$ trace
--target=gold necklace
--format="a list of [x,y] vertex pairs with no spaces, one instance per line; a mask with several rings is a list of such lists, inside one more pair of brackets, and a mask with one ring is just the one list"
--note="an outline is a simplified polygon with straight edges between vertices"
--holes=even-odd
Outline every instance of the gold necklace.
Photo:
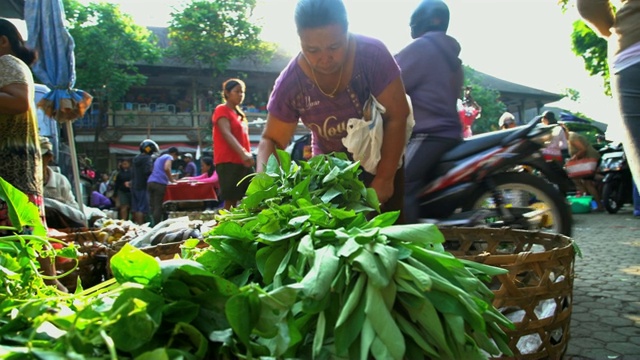
[[313,79],[317,87],[321,93],[328,97],[333,98],[339,87],[341,82],[343,72],[344,64],[341,65],[340,69],[339,78],[337,83],[334,89],[329,93],[325,93],[320,86],[317,80],[315,72],[313,66],[307,61],[311,69]]

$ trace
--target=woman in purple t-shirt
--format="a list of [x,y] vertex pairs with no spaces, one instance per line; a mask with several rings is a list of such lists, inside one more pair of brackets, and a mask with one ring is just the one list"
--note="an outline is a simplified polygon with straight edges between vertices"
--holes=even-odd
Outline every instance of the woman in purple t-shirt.
[[383,144],[381,150],[381,157],[375,176],[365,173],[363,179],[366,185],[374,188],[385,211],[402,210],[403,184],[403,170],[397,168],[404,149],[406,122],[409,110],[399,68],[390,52],[379,40],[349,33],[346,10],[342,0],[299,0],[295,12],[295,20],[301,45],[301,52],[293,58],[277,79],[267,107],[268,113],[266,125],[258,149],[257,170],[261,172],[269,157],[277,148],[284,149],[294,134],[298,121],[301,120],[312,133],[313,155],[347,151],[341,140],[347,135],[346,126],[349,118],[363,118],[362,108],[370,93],[385,107]]

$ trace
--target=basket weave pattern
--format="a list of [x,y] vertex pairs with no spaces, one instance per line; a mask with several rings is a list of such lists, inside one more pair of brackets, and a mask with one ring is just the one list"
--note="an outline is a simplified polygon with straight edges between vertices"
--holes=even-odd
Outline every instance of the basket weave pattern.
[[[65,236],[54,236],[54,238],[61,240],[67,243],[73,242],[79,251],[78,267],[70,274],[61,278],[60,281],[71,293],[76,290],[78,277],[81,279],[83,288],[87,288],[98,284],[108,278],[107,263],[108,247],[99,238],[99,231],[94,231],[84,228],[70,229],[64,229]],[[56,263],[56,268],[59,274],[65,273],[70,270],[75,265],[75,261],[70,260],[66,261],[59,259]]]
[[507,274],[496,276],[489,286],[495,294],[493,305],[513,320],[516,326],[515,330],[504,329],[510,338],[509,345],[514,354],[514,359],[561,359],[568,345],[571,312],[575,253],[572,240],[566,236],[528,231],[507,229],[463,228],[441,228],[446,241],[444,247],[456,257],[502,268],[508,270]]

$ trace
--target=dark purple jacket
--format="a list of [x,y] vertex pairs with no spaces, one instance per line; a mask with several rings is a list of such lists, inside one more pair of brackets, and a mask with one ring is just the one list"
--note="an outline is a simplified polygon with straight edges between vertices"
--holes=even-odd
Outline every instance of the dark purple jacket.
[[407,93],[411,99],[416,123],[412,133],[428,134],[441,137],[462,139],[462,127],[457,110],[456,104],[462,88],[462,76],[455,76],[455,71],[460,71],[461,62],[458,57],[461,49],[458,41],[442,32],[429,32],[416,39],[399,52],[395,57],[401,69],[403,82]]

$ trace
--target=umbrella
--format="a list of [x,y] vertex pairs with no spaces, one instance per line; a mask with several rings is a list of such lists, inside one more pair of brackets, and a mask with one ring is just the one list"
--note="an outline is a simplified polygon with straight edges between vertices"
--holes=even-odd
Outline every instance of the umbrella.
[[46,114],[60,122],[65,124],[69,139],[75,190],[81,212],[83,211],[82,194],[80,190],[80,181],[72,122],[82,116],[91,103],[91,97],[88,93],[73,88],[75,81],[75,63],[74,50],[75,44],[73,39],[64,26],[64,14],[62,0],[26,0],[24,4],[24,17],[29,34],[27,44],[38,51],[39,59],[32,68],[36,76],[52,90],[37,105],[43,108]]

